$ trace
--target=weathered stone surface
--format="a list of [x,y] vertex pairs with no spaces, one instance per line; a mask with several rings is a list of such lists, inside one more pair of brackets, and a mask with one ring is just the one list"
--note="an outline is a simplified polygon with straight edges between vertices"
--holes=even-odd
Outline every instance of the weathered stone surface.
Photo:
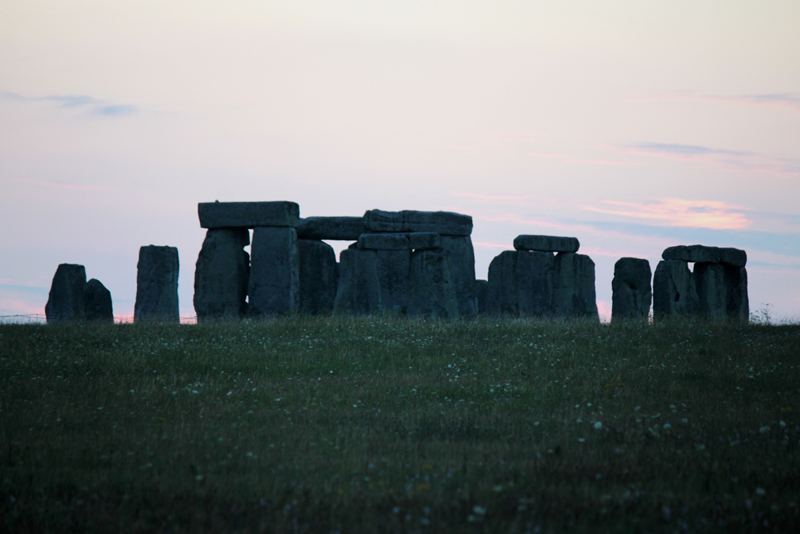
[[599,318],[596,302],[595,275],[595,265],[589,256],[570,252],[561,252],[556,255],[553,262],[553,308],[554,314],[559,316]]
[[578,239],[574,237],[567,237],[536,235],[519,235],[514,240],[513,245],[516,250],[523,250],[545,252],[577,252],[580,245]]
[[300,219],[297,228],[297,233],[298,239],[321,240],[335,240],[354,241],[358,240],[359,236],[367,232],[364,223],[363,217],[335,216],[337,217],[311,217]]
[[244,316],[247,311],[247,295],[250,265],[249,256],[244,249],[250,242],[248,229],[244,228],[234,228],[230,229],[208,229],[196,265],[194,283],[194,296],[193,300],[195,311],[200,322],[211,319],[236,318]]
[[467,236],[471,234],[473,225],[471,216],[449,212],[428,212],[408,210],[393,212],[378,210],[368,210],[364,216],[365,225],[368,231],[377,232],[435,232],[442,235]]
[[442,242],[440,234],[433,232],[416,232],[407,234],[409,242],[409,248],[413,250],[423,250],[440,248]]
[[473,245],[469,236],[461,236],[441,235],[441,245],[449,264],[452,279],[456,289],[456,294],[459,305],[459,313],[461,318],[467,318],[473,316],[477,313],[477,303],[475,297],[475,262]]
[[488,281],[477,279],[475,285],[475,298],[477,305],[478,314],[486,314],[488,310],[489,286]]
[[412,253],[410,261],[409,292],[407,311],[408,315],[417,315],[441,319],[459,319],[458,303],[455,288],[451,276],[447,258],[442,250],[419,250]]
[[248,312],[252,315],[270,315],[296,311],[299,305],[300,276],[299,271],[299,255],[295,228],[287,227],[256,227],[253,231],[251,251],[251,266],[248,289]]
[[394,234],[364,234],[359,237],[358,242],[358,248],[369,250],[409,250],[409,240],[407,234],[399,233]]
[[698,313],[699,301],[694,278],[688,267],[687,262],[678,260],[664,260],[658,263],[653,279],[653,309],[654,319],[658,320],[673,315],[690,315]]
[[652,299],[651,280],[651,268],[648,260],[644,259],[627,257],[619,259],[615,264],[614,271],[614,277],[612,281],[612,322],[631,319],[644,320],[648,318]]
[[198,213],[201,227],[209,229],[216,228],[244,228],[267,227],[297,227],[299,220],[299,207],[297,203],[286,201],[260,202],[220,202],[198,203]]
[[99,322],[114,323],[112,299],[110,292],[98,279],[90,279],[86,284],[84,288],[85,315],[87,320]]
[[326,314],[332,312],[337,291],[338,273],[338,266],[335,253],[331,246],[321,241],[313,240],[298,239],[300,298],[299,306],[301,311],[311,314]]
[[137,270],[137,287],[134,314],[134,321],[155,320],[179,323],[178,288],[179,262],[178,249],[174,247],[149,245],[140,248]]
[[334,313],[341,314],[368,314],[375,310],[379,309],[380,301],[380,286],[377,271],[377,256],[376,251],[347,248],[340,253],[339,272],[339,281],[334,306]]
[[380,291],[378,310],[391,312],[399,314],[406,314],[409,296],[410,250],[375,250],[376,265]]
[[60,264],[57,269],[52,281],[48,300],[45,307],[46,319],[48,323],[62,322],[85,319],[85,302],[84,291],[86,284],[86,275],[84,266],[75,264]]
[[552,253],[528,251],[504,251],[493,259],[489,267],[488,276],[489,280],[488,311],[494,314],[516,317],[545,316],[553,314],[553,268],[554,258]]
[[698,245],[684,246],[677,246],[669,247],[663,251],[662,256],[663,260],[677,260],[689,262],[706,263],[724,263],[739,267],[745,267],[747,260],[747,256],[744,250],[733,248],[723,248]]
[[745,268],[727,264],[696,262],[694,268],[693,276],[695,283],[699,301],[699,313],[709,318],[718,320],[731,319],[748,321],[749,317],[749,309],[747,293],[747,277]]

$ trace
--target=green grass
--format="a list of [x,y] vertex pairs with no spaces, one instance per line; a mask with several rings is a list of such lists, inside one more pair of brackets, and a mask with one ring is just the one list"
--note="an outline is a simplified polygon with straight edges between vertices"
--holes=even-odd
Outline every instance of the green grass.
[[608,325],[585,322],[484,320],[450,323],[390,318],[293,318],[266,321],[194,325],[0,325],[0,531],[239,532],[549,532],[553,531],[684,532],[796,532],[800,530],[800,419],[800,326],[728,325],[702,322]]

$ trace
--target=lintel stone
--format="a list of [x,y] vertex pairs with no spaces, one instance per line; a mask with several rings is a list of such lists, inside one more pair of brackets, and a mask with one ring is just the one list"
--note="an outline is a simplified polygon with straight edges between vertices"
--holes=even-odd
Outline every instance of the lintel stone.
[[214,228],[244,228],[267,227],[297,227],[299,222],[299,207],[297,203],[286,201],[260,202],[218,202],[198,203],[198,213],[201,227],[209,229]]
[[699,263],[723,263],[738,267],[745,267],[747,260],[747,256],[744,250],[733,248],[726,248],[698,245],[684,246],[677,246],[669,247],[662,252],[662,259],[667,260],[675,260]]
[[374,209],[366,212],[364,216],[364,220],[367,231],[376,232],[433,232],[445,235],[467,236],[471,235],[473,224],[471,216],[450,212],[439,211],[431,212],[408,210],[393,212]]
[[543,252],[577,252],[580,245],[578,239],[574,237],[567,237],[536,235],[519,235],[514,240],[513,245],[516,250],[523,250]]

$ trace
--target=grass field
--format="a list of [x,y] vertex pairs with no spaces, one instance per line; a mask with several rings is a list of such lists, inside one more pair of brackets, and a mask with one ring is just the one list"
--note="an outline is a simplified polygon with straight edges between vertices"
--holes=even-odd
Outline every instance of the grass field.
[[800,325],[728,325],[700,322],[612,325],[583,322],[486,320],[450,323],[391,318],[299,318],[200,325],[0,325],[0,531],[83,532],[583,532],[800,532]]

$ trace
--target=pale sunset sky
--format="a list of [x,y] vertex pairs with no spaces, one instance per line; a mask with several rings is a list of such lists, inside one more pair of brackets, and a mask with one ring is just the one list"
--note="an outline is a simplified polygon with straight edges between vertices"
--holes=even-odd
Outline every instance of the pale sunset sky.
[[116,315],[133,315],[138,247],[151,244],[177,246],[180,254],[180,313],[191,316],[194,267],[204,235],[197,218],[197,202],[292,200],[300,205],[301,215],[360,215],[369,208],[455,211],[473,216],[477,277],[485,280],[489,263],[520,234],[575,236],[596,264],[596,285],[600,314],[610,315],[612,266],[622,256],[647,258],[653,272],[664,248],[681,244],[731,246],[747,250],[751,312],[769,308],[773,319],[800,320],[800,1],[683,1],[323,1],[4,0],[0,10],[0,315],[43,314],[51,280],[59,263],[79,263],[111,290]]

